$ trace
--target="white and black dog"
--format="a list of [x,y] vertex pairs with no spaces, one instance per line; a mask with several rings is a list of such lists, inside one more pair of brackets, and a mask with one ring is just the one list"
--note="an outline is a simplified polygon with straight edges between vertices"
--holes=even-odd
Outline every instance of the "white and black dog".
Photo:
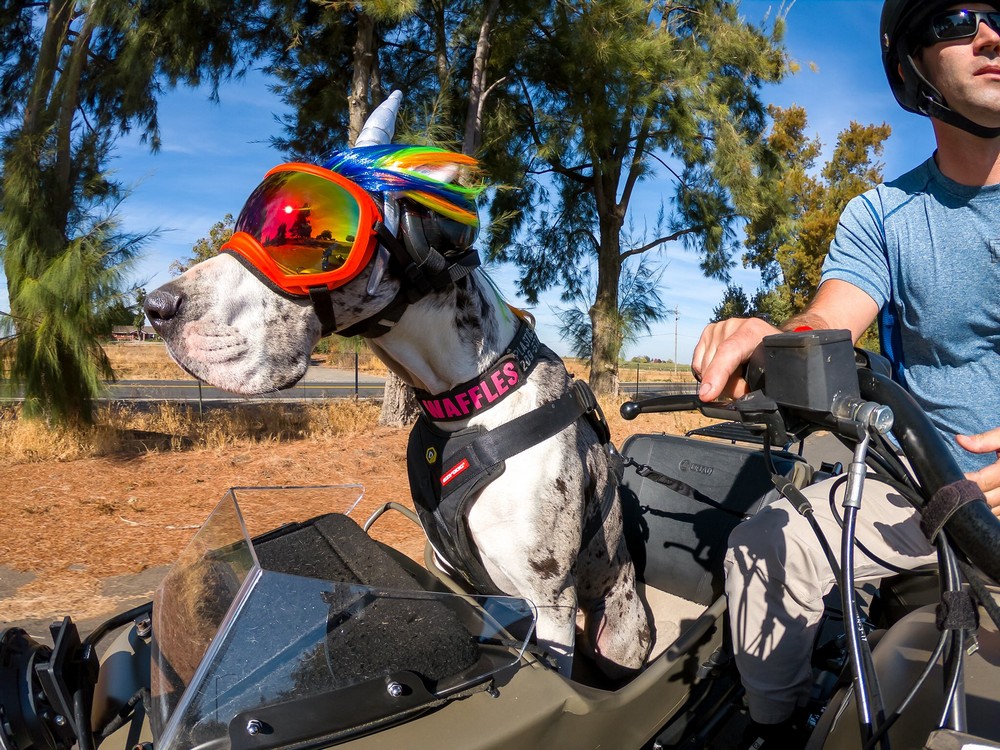
[[[415,504],[437,554],[483,593],[503,592],[529,599],[538,607],[537,640],[556,657],[561,673],[570,674],[578,606],[584,612],[587,649],[605,673],[618,677],[640,668],[650,651],[650,627],[626,547],[617,484],[602,416],[585,384],[572,382],[560,359],[537,341],[531,328],[503,302],[478,264],[466,233],[442,231],[433,214],[403,207],[396,232],[379,236],[393,251],[380,250],[354,279],[310,299],[280,293],[245,261],[228,252],[199,264],[146,297],[145,311],[176,361],[193,376],[232,392],[250,395],[290,387],[305,374],[314,345],[325,333],[362,333],[389,368],[416,389],[424,414],[411,436],[407,462]],[[358,143],[389,143],[400,100],[397,92],[371,116]],[[387,216],[395,201],[384,200]]]

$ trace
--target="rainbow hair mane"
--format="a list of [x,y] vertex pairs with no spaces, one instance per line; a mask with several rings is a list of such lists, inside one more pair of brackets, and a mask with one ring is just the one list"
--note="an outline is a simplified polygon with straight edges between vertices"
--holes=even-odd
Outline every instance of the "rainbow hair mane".
[[389,192],[398,193],[438,213],[466,225],[478,226],[478,216],[475,205],[476,198],[485,186],[467,187],[439,179],[418,170],[425,168],[467,167],[475,169],[479,163],[470,156],[433,147],[397,145],[376,145],[359,147],[335,152],[323,166],[347,178],[369,192]]

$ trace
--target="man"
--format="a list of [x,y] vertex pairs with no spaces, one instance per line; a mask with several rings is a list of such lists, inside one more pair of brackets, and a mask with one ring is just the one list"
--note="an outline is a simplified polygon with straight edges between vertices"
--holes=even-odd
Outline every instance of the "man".
[[[996,295],[1000,274],[1000,8],[991,3],[956,4],[923,0],[886,0],[880,25],[884,67],[895,97],[905,109],[930,116],[937,144],[935,154],[918,168],[853,200],[845,209],[826,260],[818,292],[806,311],[785,323],[784,328],[849,329],[856,340],[877,317],[883,349],[893,364],[895,377],[907,387],[941,431],[967,477],[979,484],[995,514],[1000,514],[1000,308]],[[795,708],[805,702],[811,676],[809,661],[815,631],[834,578],[812,531],[786,501],[778,501],[732,532],[726,565],[727,587],[737,663],[746,688],[755,749],[786,741]],[[909,570],[934,559],[910,506],[876,482],[868,481],[859,518],[858,540],[880,560],[858,553],[858,579],[883,577],[888,571],[881,561]],[[734,319],[707,326],[695,350],[692,368],[701,381],[699,396],[705,401],[741,396],[748,388],[740,376],[743,365],[764,336],[780,331],[759,319]],[[807,490],[827,539],[839,540],[839,528],[830,516],[827,484]]]

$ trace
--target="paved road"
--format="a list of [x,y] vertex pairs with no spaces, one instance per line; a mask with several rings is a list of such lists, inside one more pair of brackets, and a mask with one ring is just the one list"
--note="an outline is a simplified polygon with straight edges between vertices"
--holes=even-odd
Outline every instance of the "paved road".
[[[199,402],[234,402],[250,400],[297,401],[358,397],[363,398],[381,398],[384,390],[384,378],[380,376],[316,365],[308,369],[303,379],[292,388],[248,399],[199,382],[193,378],[165,380],[124,380],[107,384],[108,399],[113,400]],[[635,396],[669,395],[695,392],[695,383],[642,382],[638,384],[622,379],[620,389],[624,395]]]
[[[304,379],[292,388],[255,397],[251,400],[302,401],[322,399],[358,397],[363,398],[382,398],[385,380],[379,376],[359,375],[356,384],[354,374],[349,371],[335,370],[328,368],[311,368]],[[247,399],[192,380],[122,380],[108,386],[109,399],[124,400],[231,402]],[[638,393],[640,397],[694,393],[696,389],[694,383],[645,382],[638,385]],[[622,394],[633,396],[637,393],[635,383],[621,385]]]
[[[108,386],[108,397],[113,400],[226,401],[247,400],[241,397],[192,380],[146,381],[124,380]],[[362,398],[379,398],[383,395],[384,383],[380,377],[377,381],[359,382],[356,389],[353,377],[349,380],[314,382],[301,382],[292,388],[255,397],[251,400],[295,400],[293,401],[352,397],[356,395]]]

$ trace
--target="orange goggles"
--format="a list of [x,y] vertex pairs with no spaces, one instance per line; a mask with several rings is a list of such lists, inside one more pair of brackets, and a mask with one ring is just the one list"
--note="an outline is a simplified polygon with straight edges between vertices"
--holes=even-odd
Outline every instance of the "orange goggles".
[[351,281],[369,264],[377,245],[376,227],[383,217],[373,199],[362,188],[338,174],[322,167],[303,163],[287,163],[271,169],[246,202],[236,222],[234,235],[220,249],[237,255],[285,292],[297,296],[308,296],[311,289],[318,287],[334,289]]

